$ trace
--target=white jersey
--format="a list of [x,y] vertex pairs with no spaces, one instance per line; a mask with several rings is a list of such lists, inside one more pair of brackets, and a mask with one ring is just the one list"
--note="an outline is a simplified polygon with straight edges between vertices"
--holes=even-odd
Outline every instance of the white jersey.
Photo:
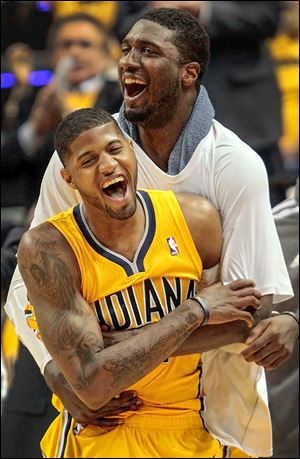
[[[225,284],[239,278],[247,278],[255,280],[257,287],[263,295],[274,294],[274,303],[288,299],[293,293],[276,230],[269,202],[268,180],[264,164],[259,156],[233,133],[214,120],[208,135],[201,141],[187,165],[178,175],[170,176],[157,167],[138,145],[134,144],[138,162],[138,187],[152,189],[161,189],[196,193],[209,199],[219,211],[222,219],[224,243],[221,261],[221,279]],[[36,207],[32,226],[39,224],[52,215],[67,209],[81,201],[79,194],[67,185],[60,176],[61,162],[55,152],[46,171],[41,188],[41,193]],[[17,268],[14,275],[5,308],[23,342],[30,350],[43,372],[45,365],[51,358],[41,343],[37,343],[26,323],[22,309],[27,300],[25,287]],[[256,366],[253,371],[244,371],[250,381],[240,381],[241,395],[245,389],[244,384],[253,392],[253,378],[262,377]],[[266,409],[264,421],[264,435],[270,431],[268,413]],[[256,448],[260,456],[270,451],[268,438],[267,445]],[[222,426],[216,433],[222,441]],[[249,364],[240,358],[241,365],[249,368]],[[232,443],[245,447],[241,442]],[[260,421],[257,431],[263,426]],[[234,370],[231,376],[234,380]]]

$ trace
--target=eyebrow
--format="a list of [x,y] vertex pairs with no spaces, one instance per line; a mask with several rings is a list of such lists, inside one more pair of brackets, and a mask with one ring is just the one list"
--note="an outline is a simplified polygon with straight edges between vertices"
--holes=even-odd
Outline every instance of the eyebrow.
[[[94,154],[94,152],[89,150],[82,153],[77,157],[77,161],[79,161],[86,156],[90,154]],[[107,148],[108,148],[114,144],[117,143],[120,145],[122,145],[122,144],[121,140],[117,139],[113,139],[104,147]]]
[[[144,39],[136,39],[137,42],[142,45],[150,45],[158,48],[162,48],[160,47],[162,46],[157,43],[156,42]],[[128,38],[124,38],[121,44],[128,44],[130,39],[130,37]]]
[[79,161],[86,156],[90,154],[94,154],[93,153],[92,151],[88,151],[84,152],[77,157],[77,161]]

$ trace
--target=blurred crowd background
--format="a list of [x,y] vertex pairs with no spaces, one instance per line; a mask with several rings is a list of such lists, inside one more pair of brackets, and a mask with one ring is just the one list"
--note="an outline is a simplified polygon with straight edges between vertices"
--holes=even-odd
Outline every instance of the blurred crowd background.
[[[29,226],[44,172],[53,152],[53,138],[56,127],[66,114],[78,108],[98,106],[112,113],[117,112],[123,101],[118,82],[117,63],[120,56],[120,43],[135,21],[150,8],[175,7],[187,10],[206,26],[211,39],[211,60],[204,82],[216,112],[215,118],[233,131],[254,149],[264,160],[269,177],[271,205],[275,205],[287,198],[293,199],[294,188],[299,172],[299,1],[272,2],[142,1],[13,1],[1,1],[1,220],[1,304],[5,302],[8,287],[15,264],[15,249],[23,231]],[[19,344],[6,321],[3,327],[2,351],[5,356],[6,378],[1,384],[5,394],[11,384],[14,364]]]
[[[282,200],[289,189],[294,185],[298,174],[299,142],[298,126],[299,122],[298,96],[299,92],[299,37],[298,1],[270,2],[268,15],[261,15],[256,4],[266,2],[243,2],[244,13],[226,19],[226,4],[239,2],[163,1],[1,1],[1,183],[2,187],[1,202],[1,242],[13,224],[23,223],[27,212],[36,201],[42,176],[53,151],[52,142],[54,130],[65,114],[74,109],[90,106],[100,106],[110,112],[117,112],[122,100],[118,84],[116,67],[120,52],[120,42],[135,21],[149,8],[169,6],[187,9],[207,25],[212,47],[212,57],[204,82],[216,111],[216,119],[232,130],[259,153],[265,162],[270,179],[271,201],[273,206]],[[218,16],[221,6],[215,14],[208,4],[224,4],[223,18]],[[229,27],[226,21],[232,21]]]

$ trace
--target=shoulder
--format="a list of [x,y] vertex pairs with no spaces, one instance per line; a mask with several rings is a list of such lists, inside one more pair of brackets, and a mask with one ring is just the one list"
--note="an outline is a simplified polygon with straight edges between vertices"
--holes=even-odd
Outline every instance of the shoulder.
[[214,120],[214,144],[212,152],[214,167],[214,183],[218,194],[238,196],[242,193],[251,199],[253,196],[257,196],[261,193],[268,193],[268,178],[266,168],[262,159],[253,149],[238,137],[235,133],[228,129],[218,122]]
[[246,143],[236,134],[216,120],[213,120],[213,141],[214,139],[213,148],[214,156],[218,161],[225,160],[236,165],[247,168],[257,167],[265,169],[263,161],[259,155]]
[[18,264],[20,268],[21,272],[27,265],[32,264],[34,260],[41,262],[50,266],[53,268],[64,265],[73,275],[79,283],[80,279],[80,273],[76,257],[72,249],[62,233],[49,222],[45,222],[25,232],[19,244],[17,255]]
[[19,248],[24,249],[38,248],[42,242],[52,242],[52,244],[49,244],[49,248],[56,246],[64,246],[67,242],[60,232],[49,222],[45,222],[25,232],[20,242]]
[[186,220],[191,223],[195,221],[198,223],[205,224],[213,217],[218,217],[218,212],[214,205],[207,199],[192,193],[175,193],[176,198],[183,213]]

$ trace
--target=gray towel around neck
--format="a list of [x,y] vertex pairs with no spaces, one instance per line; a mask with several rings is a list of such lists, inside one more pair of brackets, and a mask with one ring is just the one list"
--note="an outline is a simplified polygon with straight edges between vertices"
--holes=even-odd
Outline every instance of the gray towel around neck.
[[[206,136],[210,130],[215,113],[207,92],[202,84],[191,114],[185,126],[171,152],[168,163],[168,175],[176,175],[180,173],[188,163],[198,145]],[[118,122],[120,126],[135,142],[141,146],[139,142],[139,137],[136,125],[133,124],[127,121],[124,114],[124,104],[122,104],[118,117]]]

